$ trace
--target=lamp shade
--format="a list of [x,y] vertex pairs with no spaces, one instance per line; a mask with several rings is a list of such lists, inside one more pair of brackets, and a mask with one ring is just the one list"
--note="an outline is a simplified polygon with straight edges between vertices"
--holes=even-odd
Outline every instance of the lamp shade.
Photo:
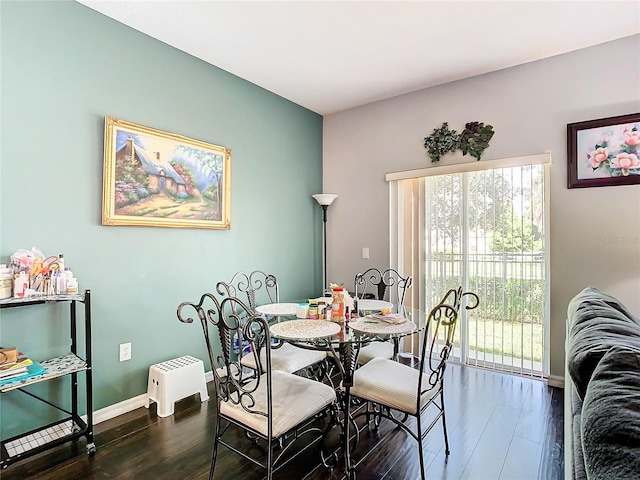
[[331,194],[316,194],[311,196],[322,206],[329,206],[338,196],[339,195]]

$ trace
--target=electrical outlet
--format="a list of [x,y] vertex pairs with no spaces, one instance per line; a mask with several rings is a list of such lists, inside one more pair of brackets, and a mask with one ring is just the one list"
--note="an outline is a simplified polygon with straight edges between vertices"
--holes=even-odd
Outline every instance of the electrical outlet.
[[131,351],[131,344],[130,342],[128,343],[124,343],[119,345],[119,361],[121,362],[131,360],[132,356]]
[[362,250],[362,258],[365,259],[369,259],[369,248],[367,247],[363,247]]

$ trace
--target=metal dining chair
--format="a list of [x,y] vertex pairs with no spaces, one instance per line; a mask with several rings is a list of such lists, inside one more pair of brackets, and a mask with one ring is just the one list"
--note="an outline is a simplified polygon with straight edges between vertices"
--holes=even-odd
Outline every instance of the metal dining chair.
[[[404,277],[394,269],[390,268],[386,270],[382,271],[377,268],[370,268],[364,272],[356,274],[354,281],[356,299],[369,299],[384,300],[403,306],[407,290],[411,287],[412,279],[411,275]],[[362,365],[374,358],[380,358],[393,359],[397,355],[398,343],[389,341],[383,342],[376,341],[361,348],[358,358],[358,364]]]
[[[478,306],[479,300],[476,294],[469,292],[462,293],[462,288],[449,290],[440,302],[430,311],[423,339],[419,367],[415,368],[389,359],[375,358],[355,371],[351,395],[357,399],[366,403],[366,408],[353,418],[366,416],[365,428],[377,428],[381,418],[390,420],[416,440],[418,445],[421,479],[425,479],[423,440],[440,418],[442,419],[446,456],[450,453],[446,426],[444,388],[444,375],[447,361],[453,346],[454,334],[463,297],[470,296],[473,303],[465,307],[468,311]],[[424,428],[422,414],[430,407],[435,409],[435,415],[429,416],[430,423]],[[409,415],[416,419],[416,430],[405,423]],[[395,418],[394,412],[405,414],[400,418]]]
[[[236,297],[227,297],[221,302],[212,294],[203,294],[199,303],[184,302],[179,305],[177,315],[182,323],[193,323],[193,314],[200,320],[214,378],[217,407],[214,443],[210,468],[209,479],[213,479],[220,445],[224,446],[248,460],[266,469],[266,479],[271,480],[274,472],[288,463],[325,436],[328,431],[336,422],[338,411],[335,390],[328,385],[272,368],[271,338],[267,321]],[[242,365],[243,353],[237,359],[232,350],[232,339],[235,334],[240,334],[242,340],[248,342],[250,349],[246,355],[253,356],[258,370],[248,375]],[[224,437],[231,427],[239,428],[245,432],[246,451],[239,445],[237,436],[230,435],[233,439],[232,444]],[[306,435],[313,435],[313,440],[305,443],[305,448],[290,451],[290,447],[301,437]],[[256,453],[256,445],[266,450],[266,459],[261,461],[249,455],[263,456]],[[221,353],[214,352],[212,338],[216,333],[219,340]],[[329,416],[327,427],[320,428],[317,422],[319,418]],[[264,371],[257,360],[257,352],[264,352]]]
[[[243,272],[236,273],[229,282],[217,282],[216,287],[217,293],[223,297],[235,297],[243,299],[254,314],[258,305],[262,304],[279,302],[279,288],[277,278],[260,270],[256,270],[248,274]],[[300,374],[310,378],[319,380],[325,376],[328,366],[326,361],[327,353],[323,351],[318,351],[300,348],[282,341],[273,341],[271,352],[271,369]],[[257,357],[249,355],[243,357],[241,364],[250,369],[257,370]],[[260,352],[262,370],[266,369],[265,352]],[[242,349],[242,343],[237,346]]]
[[279,302],[279,287],[277,279],[274,275],[266,273],[260,270],[256,270],[248,274],[244,272],[239,272],[235,273],[229,282],[219,281],[216,286],[217,293],[225,297],[236,297],[242,299],[254,312],[258,304]]

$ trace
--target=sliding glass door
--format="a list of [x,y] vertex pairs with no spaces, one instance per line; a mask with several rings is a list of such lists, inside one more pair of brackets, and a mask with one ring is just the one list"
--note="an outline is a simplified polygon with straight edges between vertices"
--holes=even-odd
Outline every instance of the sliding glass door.
[[[397,251],[401,253],[399,263],[414,269],[420,280],[413,300],[429,310],[448,289],[460,285],[480,296],[480,307],[468,313],[464,311],[456,334],[455,356],[462,362],[526,375],[543,376],[548,375],[548,286],[547,282],[548,234],[545,204],[547,177],[545,164],[536,164],[476,171],[444,174],[403,181],[396,186],[400,201],[396,202],[399,232]],[[407,234],[413,238],[407,242]]]

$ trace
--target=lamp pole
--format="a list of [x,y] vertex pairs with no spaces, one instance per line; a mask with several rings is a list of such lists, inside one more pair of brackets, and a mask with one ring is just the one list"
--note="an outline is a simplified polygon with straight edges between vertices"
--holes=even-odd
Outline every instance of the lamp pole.
[[323,282],[323,296],[327,289],[327,239],[326,234],[327,214],[327,210],[329,206],[337,197],[337,195],[331,194],[316,194],[312,196],[318,203],[321,207],[323,211],[323,249],[322,253],[323,275],[322,284]]
[[327,289],[327,237],[326,233],[327,213],[328,205],[320,205],[323,210],[323,253],[322,257],[323,269],[323,277],[322,281],[323,285],[323,291],[322,295],[324,295]]

